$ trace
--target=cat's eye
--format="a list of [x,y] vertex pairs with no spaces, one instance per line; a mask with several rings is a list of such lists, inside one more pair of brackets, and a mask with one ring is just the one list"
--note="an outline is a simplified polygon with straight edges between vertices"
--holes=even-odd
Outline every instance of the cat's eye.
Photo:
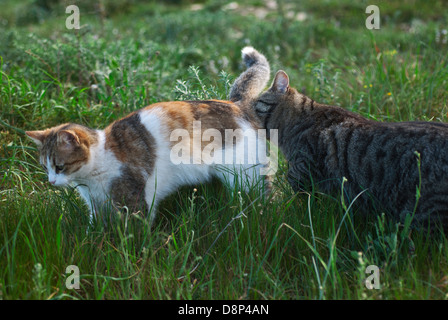
[[256,107],[256,112],[263,114],[270,113],[272,112],[272,109],[277,105],[274,103],[267,103],[263,101],[259,101]]
[[62,171],[63,171],[64,167],[63,165],[56,165],[55,168],[56,173],[58,173]]

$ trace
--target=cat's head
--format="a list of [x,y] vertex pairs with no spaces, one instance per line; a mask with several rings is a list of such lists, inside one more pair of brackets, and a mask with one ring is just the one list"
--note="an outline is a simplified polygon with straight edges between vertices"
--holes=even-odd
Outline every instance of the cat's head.
[[95,131],[80,125],[72,124],[64,124],[59,126],[44,130],[36,131],[25,131],[26,135],[32,139],[36,144],[40,152],[40,162],[47,174],[50,183],[56,186],[66,186],[79,176],[81,169],[88,163],[90,156],[90,146],[97,141],[97,135]]
[[265,127],[270,117],[274,112],[277,108],[277,106],[286,102],[294,98],[296,91],[289,86],[289,77],[284,71],[280,70],[277,73],[274,79],[270,88],[258,97],[254,105],[254,109],[257,115]]

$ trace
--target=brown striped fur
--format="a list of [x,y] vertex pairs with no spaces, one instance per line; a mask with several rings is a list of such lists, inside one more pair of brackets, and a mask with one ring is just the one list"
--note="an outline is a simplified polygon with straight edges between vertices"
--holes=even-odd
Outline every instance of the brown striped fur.
[[[309,191],[312,183],[323,192],[334,193],[340,191],[343,178],[348,179],[344,186],[344,192],[348,198],[348,203],[358,195],[361,197],[355,202],[365,212],[386,212],[402,222],[407,215],[412,215],[415,223],[427,225],[428,220],[431,226],[438,225],[448,229],[448,124],[432,122],[408,122],[388,123],[373,121],[339,107],[321,104],[291,88],[287,74],[279,70],[270,89],[261,95],[252,106],[266,129],[278,129],[279,146],[289,163],[288,180],[295,191],[303,190]],[[416,198],[416,190],[420,185],[420,198]],[[420,172],[418,165],[419,161],[421,165]]]

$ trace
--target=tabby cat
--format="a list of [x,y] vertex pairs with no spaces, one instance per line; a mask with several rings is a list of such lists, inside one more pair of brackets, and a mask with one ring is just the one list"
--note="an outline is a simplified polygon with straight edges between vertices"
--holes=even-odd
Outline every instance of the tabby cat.
[[[179,142],[171,137],[174,130],[181,129],[189,135],[186,144],[193,154],[204,149],[204,143],[189,145],[190,139],[195,135],[194,128],[195,123],[200,123],[200,134],[209,129],[217,130],[259,128],[253,110],[241,107],[260,93],[266,85],[269,78],[269,65],[264,56],[251,47],[245,47],[241,53],[247,68],[232,86],[229,101],[214,100],[162,102],[151,105],[114,122],[103,130],[91,129],[79,124],[68,123],[40,131],[27,131],[26,135],[36,143],[40,152],[40,162],[47,173],[50,184],[63,187],[71,185],[76,188],[89,207],[92,216],[113,204],[125,205],[133,211],[143,207],[146,212],[150,212],[150,222],[154,219],[157,205],[161,200],[181,186],[206,182],[215,176],[236,188],[237,181],[234,174],[236,169],[242,175],[240,187],[247,189],[250,184],[269,182],[259,174],[260,163],[227,163],[221,166],[214,163],[205,164],[201,159],[194,159],[189,163],[172,163],[172,147]],[[224,141],[216,153],[223,152],[227,144],[235,148],[244,141],[232,136],[230,141]],[[250,159],[255,159],[255,155],[248,155]]]
[[[289,163],[288,179],[294,191],[309,190],[312,183],[324,192],[331,193],[341,190],[341,184],[344,177],[348,180],[344,185],[344,190],[351,201],[362,192],[356,202],[361,204],[362,211],[376,211],[389,213],[402,222],[407,214],[414,217],[413,224],[423,224],[430,227],[440,223],[446,230],[448,225],[448,124],[432,122],[408,122],[388,123],[373,121],[339,107],[321,104],[291,88],[287,74],[283,71],[278,71],[270,88],[258,97],[252,106],[266,129],[278,129],[279,146]],[[417,187],[421,193],[417,197]]]

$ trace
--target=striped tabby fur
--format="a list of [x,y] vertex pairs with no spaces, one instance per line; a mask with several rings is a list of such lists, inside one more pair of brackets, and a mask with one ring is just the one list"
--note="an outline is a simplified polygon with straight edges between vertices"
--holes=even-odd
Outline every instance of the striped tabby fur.
[[[448,124],[432,122],[408,122],[388,123],[373,121],[339,107],[321,104],[289,87],[289,78],[285,72],[279,70],[270,89],[261,94],[253,106],[264,127],[268,129],[278,129],[279,146],[289,163],[288,179],[294,190],[309,190],[311,182],[325,192],[334,192],[340,190],[343,177],[348,180],[343,186],[350,199],[354,199],[358,194],[366,190],[357,201],[365,211],[387,212],[402,221],[407,214],[414,214],[414,222],[425,224],[430,220],[430,225],[441,223],[446,230],[448,223]],[[419,185],[421,195],[417,203],[416,190]],[[421,165],[420,172],[418,165],[419,161]]]

